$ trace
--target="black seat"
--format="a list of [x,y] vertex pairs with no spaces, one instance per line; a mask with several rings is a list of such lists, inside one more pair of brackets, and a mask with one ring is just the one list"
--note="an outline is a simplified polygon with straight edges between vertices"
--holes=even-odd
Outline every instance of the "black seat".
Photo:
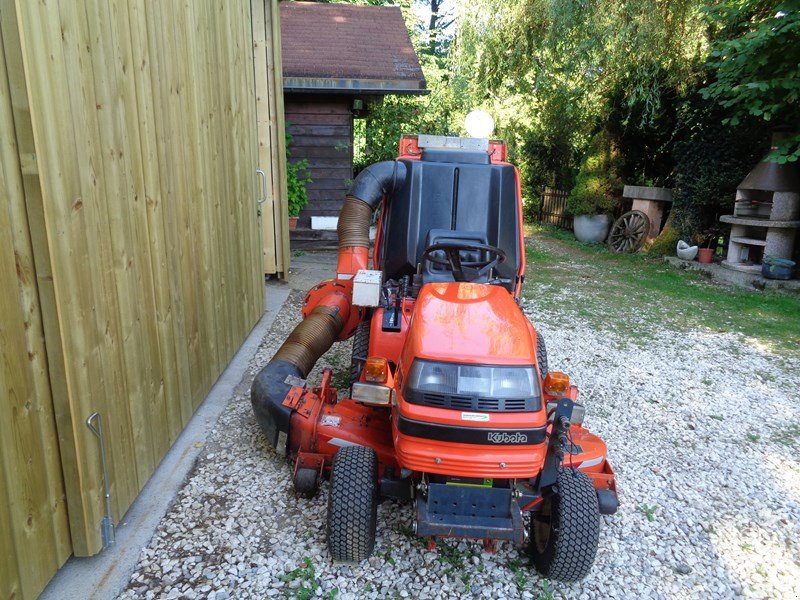
[[[434,232],[455,236],[468,236],[472,240],[498,247],[506,254],[506,260],[495,269],[498,277],[510,280],[508,288],[513,289],[520,263],[518,199],[513,166],[470,162],[456,154],[446,153],[436,156],[426,153],[422,160],[403,160],[408,172],[403,186],[394,193],[383,213],[382,240],[379,256],[379,263],[387,278],[398,278],[415,273],[424,251],[430,244]],[[423,265],[427,281],[437,281],[444,273]],[[452,275],[445,280],[452,281]]]

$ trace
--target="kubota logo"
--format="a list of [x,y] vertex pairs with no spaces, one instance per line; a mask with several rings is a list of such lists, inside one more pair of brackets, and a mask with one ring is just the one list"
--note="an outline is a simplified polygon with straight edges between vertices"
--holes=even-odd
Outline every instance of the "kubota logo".
[[520,432],[515,432],[511,434],[504,432],[495,432],[488,432],[488,442],[495,444],[523,444],[527,442],[528,438],[527,434]]

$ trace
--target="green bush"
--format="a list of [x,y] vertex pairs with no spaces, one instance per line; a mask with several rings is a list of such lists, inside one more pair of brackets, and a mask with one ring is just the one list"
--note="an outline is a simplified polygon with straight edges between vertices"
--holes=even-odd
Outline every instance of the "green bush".
[[646,252],[651,255],[658,256],[675,255],[677,243],[679,239],[679,233],[670,220]]
[[286,137],[287,171],[288,213],[289,217],[297,217],[308,202],[307,185],[312,182],[308,169],[308,161],[305,159],[293,162],[289,161],[290,155],[290,146],[292,139],[291,135],[287,132]]
[[618,205],[622,190],[622,182],[620,176],[621,157],[608,132],[604,130],[595,135],[591,141],[586,155],[583,160],[573,188],[570,193],[567,202],[567,212],[574,216],[612,213]]

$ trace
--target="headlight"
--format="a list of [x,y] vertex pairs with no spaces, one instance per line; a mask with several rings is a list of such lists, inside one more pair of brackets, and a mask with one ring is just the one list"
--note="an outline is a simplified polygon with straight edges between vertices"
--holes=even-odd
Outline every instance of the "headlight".
[[361,382],[354,382],[352,386],[352,399],[366,404],[375,405],[383,405],[387,406],[391,404],[392,390],[387,386]]
[[501,399],[512,398],[521,398],[530,399],[539,397],[539,389],[536,372],[533,367],[487,366],[461,365],[450,363],[428,361],[417,359],[412,365],[407,380],[406,387],[417,392],[429,392],[442,394],[472,396]]

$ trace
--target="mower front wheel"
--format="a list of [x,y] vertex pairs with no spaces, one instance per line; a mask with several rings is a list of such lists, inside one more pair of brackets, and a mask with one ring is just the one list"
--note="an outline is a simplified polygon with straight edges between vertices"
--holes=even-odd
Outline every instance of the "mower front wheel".
[[368,558],[373,552],[375,542],[378,499],[378,461],[374,449],[358,446],[348,446],[340,449],[334,457],[331,473],[328,503],[328,517],[327,528],[329,553],[334,560],[349,563],[357,563]]
[[537,361],[541,378],[544,379],[548,372],[548,361],[545,340],[542,334],[537,331],[537,346],[536,353]]
[[531,550],[534,566],[539,573],[547,578],[564,582],[574,582],[583,579],[589,572],[594,562],[598,546],[600,522],[598,499],[593,484],[587,475],[573,469],[561,468],[552,494],[545,500],[539,512],[531,515]]

